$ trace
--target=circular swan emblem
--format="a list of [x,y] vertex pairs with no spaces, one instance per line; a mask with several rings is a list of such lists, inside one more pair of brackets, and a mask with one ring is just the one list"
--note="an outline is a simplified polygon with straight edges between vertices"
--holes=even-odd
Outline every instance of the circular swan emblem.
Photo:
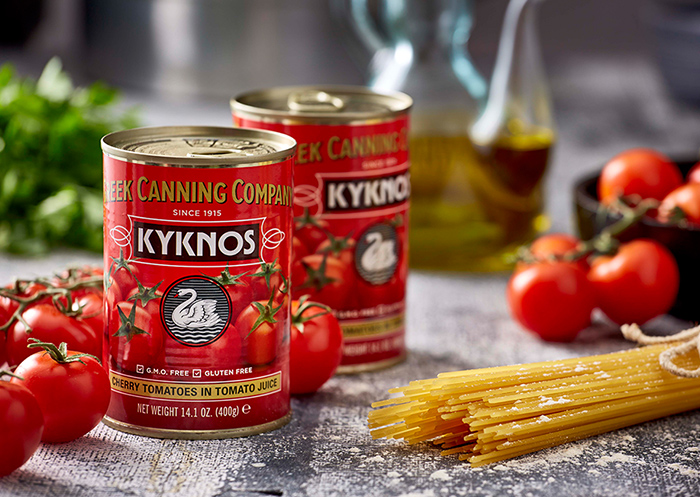
[[169,288],[164,295],[161,310],[161,317],[165,327],[170,335],[177,341],[183,344],[196,347],[206,345],[216,340],[226,328],[230,319],[230,301],[227,293],[217,282],[205,277],[195,276],[179,280]]

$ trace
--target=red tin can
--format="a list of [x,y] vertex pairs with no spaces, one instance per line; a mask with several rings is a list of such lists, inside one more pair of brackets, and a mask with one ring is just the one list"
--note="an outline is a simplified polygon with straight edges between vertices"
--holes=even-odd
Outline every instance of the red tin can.
[[159,438],[222,438],[248,435],[278,428],[290,419],[289,368],[290,303],[287,293],[291,264],[294,139],[281,134],[257,130],[208,127],[158,127],[122,131],[106,135],[101,142],[104,155],[105,364],[110,376],[113,397],[104,422],[115,429]]
[[405,358],[405,297],[408,251],[407,227],[410,190],[408,137],[410,97],[401,93],[381,94],[365,88],[336,86],[276,88],[243,94],[230,101],[235,126],[278,131],[292,136],[299,143],[295,166],[294,212],[295,216],[292,292],[295,298],[307,294],[334,309],[344,332],[344,346],[340,372],[355,372],[385,368]]

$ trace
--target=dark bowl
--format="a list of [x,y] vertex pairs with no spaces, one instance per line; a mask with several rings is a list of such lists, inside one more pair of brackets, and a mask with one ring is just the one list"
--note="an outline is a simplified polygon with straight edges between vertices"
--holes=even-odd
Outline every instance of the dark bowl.
[[[686,228],[665,225],[650,218],[646,218],[617,237],[622,242],[638,238],[648,238],[656,240],[666,246],[676,258],[680,272],[680,286],[678,295],[670,314],[679,318],[694,321],[700,321],[700,228]],[[579,233],[582,239],[587,240],[599,233],[603,228],[619,220],[620,216],[603,213],[597,198],[597,183],[599,174],[582,178],[575,186],[575,207]],[[697,159],[676,161],[684,176],[698,160]]]

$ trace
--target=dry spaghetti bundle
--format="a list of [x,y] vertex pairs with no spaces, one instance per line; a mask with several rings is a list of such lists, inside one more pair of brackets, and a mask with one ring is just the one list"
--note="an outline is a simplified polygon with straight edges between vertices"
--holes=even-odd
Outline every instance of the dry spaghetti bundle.
[[[375,409],[369,413],[369,424],[373,438],[405,439],[410,444],[431,441],[442,446],[442,455],[459,454],[460,460],[468,460],[472,466],[479,466],[529,453],[564,443],[700,407],[700,378],[683,378],[667,372],[659,363],[659,355],[671,347],[663,343],[616,353],[572,359],[444,373],[433,379],[414,381],[407,386],[388,390],[401,396],[372,404]],[[700,367],[699,355],[694,352],[691,357],[684,356],[675,361],[681,367]]]

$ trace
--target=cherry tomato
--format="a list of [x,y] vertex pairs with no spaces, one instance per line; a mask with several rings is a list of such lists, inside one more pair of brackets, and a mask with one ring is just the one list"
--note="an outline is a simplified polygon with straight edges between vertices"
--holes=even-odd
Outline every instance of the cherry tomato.
[[[529,248],[532,255],[536,260],[542,262],[556,258],[561,258],[576,251],[582,241],[575,236],[563,233],[553,233],[539,237],[531,244]],[[521,261],[516,264],[516,271],[520,271],[532,265],[528,263]],[[581,269],[588,270],[588,265],[585,259],[579,259],[574,263],[579,265]]]
[[628,150],[616,156],[605,165],[598,181],[598,197],[603,204],[610,205],[620,196],[638,196],[644,199],[650,198],[660,200],[684,182],[680,170],[669,158],[662,154],[653,150],[640,148]]
[[262,263],[256,268],[245,276],[251,288],[252,296],[251,301],[256,300],[267,301],[274,291],[278,290],[283,284],[283,275],[281,266],[276,260],[270,263]]
[[590,324],[592,312],[595,306],[595,294],[592,286],[588,281],[585,272],[575,265],[562,262],[544,262],[532,266],[514,274],[509,281],[507,288],[507,299],[513,317],[524,327],[535,332],[542,338],[549,341],[572,341],[579,332]]
[[138,288],[137,280],[140,280],[140,271],[139,267],[133,264],[128,264],[128,269],[122,266],[119,266],[114,269],[109,281],[108,290],[116,292],[118,289],[121,300],[125,299],[134,289]]
[[17,321],[11,326],[7,339],[7,347],[8,363],[13,366],[18,364],[33,353],[27,346],[29,337],[48,342],[66,342],[71,349],[97,356],[101,355],[102,343],[102,334],[98,334],[86,323],[76,318],[65,315],[52,304],[39,304],[29,308],[22,313],[22,317],[32,330],[29,334],[21,321]]
[[4,366],[5,365],[7,360],[6,343],[7,342],[6,337],[6,332],[0,332],[0,367]]
[[679,281],[679,273],[677,264],[672,254],[662,245],[652,240],[639,239],[622,245],[616,255],[598,257],[593,261],[588,275],[597,295],[598,304],[601,309],[610,319],[618,324],[633,323],[641,324],[668,311],[674,303],[678,291]]
[[[218,283],[222,284],[229,295],[231,303],[231,316],[233,321],[253,300],[253,288],[245,277],[247,273],[232,275],[227,267],[216,280]],[[256,286],[256,290],[264,295],[265,291],[261,290],[267,286],[265,279],[265,271],[259,266],[254,272],[261,275],[257,277]],[[267,268],[267,272],[271,271],[270,278],[271,283],[277,282],[277,269],[281,270],[281,266]]]
[[329,233],[328,235],[328,239],[320,243],[316,250],[317,253],[330,255],[340,260],[349,267],[353,267],[354,263],[354,252],[356,244],[356,241],[349,236],[343,237],[336,237]]
[[279,346],[283,339],[283,331],[281,323],[276,315],[282,306],[273,307],[274,303],[272,297],[267,302],[259,301],[253,302],[243,310],[236,320],[234,327],[238,330],[241,335],[247,363],[251,365],[258,366],[270,363],[276,358]]
[[6,476],[23,465],[37,449],[40,444],[44,426],[44,421],[40,406],[36,398],[26,387],[22,385],[0,380],[0,447],[0,477]]
[[109,339],[110,355],[116,363],[125,370],[135,372],[138,365],[148,366],[156,364],[156,360],[163,350],[164,342],[162,327],[158,313],[151,314],[137,304],[130,302],[119,302],[111,313],[109,332]]
[[293,239],[293,246],[292,250],[293,256],[293,260],[297,260],[309,254],[309,252],[306,246],[298,237],[294,236]]
[[690,183],[681,186],[669,193],[663,200],[658,210],[658,219],[663,222],[667,222],[675,220],[680,221],[684,221],[693,226],[700,226],[700,183]]
[[333,376],[341,361],[343,337],[339,323],[328,307],[305,300],[292,302],[292,322],[290,346],[290,390],[292,394],[303,394],[317,391],[325,382]]
[[240,332],[236,329],[234,325],[229,325],[223,334],[213,342],[201,348],[207,357],[216,358],[216,363],[212,364],[212,367],[218,367],[218,364],[225,365],[237,364],[242,352],[242,338]]
[[13,378],[12,383],[23,384],[33,393],[38,402],[44,417],[44,431],[41,438],[42,442],[57,443],[66,442],[79,438],[91,430],[99,423],[106,412],[110,401],[110,385],[108,375],[99,362],[93,358],[80,353],[58,349],[62,353],[55,357],[45,351],[33,353],[17,367],[16,374],[25,380]]
[[323,303],[334,309],[346,309],[354,287],[353,270],[340,260],[326,254],[313,254],[294,262],[291,279],[293,286],[292,296],[296,299],[308,293],[310,300]]
[[700,183],[700,161],[693,166],[689,172],[686,177],[686,182],[689,183]]
[[[34,296],[37,292],[46,290],[46,286],[35,282],[25,283],[27,282],[21,282],[17,285],[13,284],[5,287],[6,290],[10,290],[12,294],[22,298],[26,298]],[[19,308],[19,303],[7,297],[0,297],[0,305],[10,316]],[[51,298],[47,297],[38,300],[31,305],[36,305],[40,303],[50,303]]]
[[98,337],[102,337],[104,333],[104,308],[102,295],[97,293],[87,293],[74,302],[74,308],[82,308],[82,313],[78,319],[90,326]]
[[[328,222],[320,219],[317,219],[310,215],[307,208],[302,216],[295,218],[294,235],[306,248],[308,254],[312,254],[316,252],[319,245],[327,239]],[[295,256],[295,261],[299,258]]]

